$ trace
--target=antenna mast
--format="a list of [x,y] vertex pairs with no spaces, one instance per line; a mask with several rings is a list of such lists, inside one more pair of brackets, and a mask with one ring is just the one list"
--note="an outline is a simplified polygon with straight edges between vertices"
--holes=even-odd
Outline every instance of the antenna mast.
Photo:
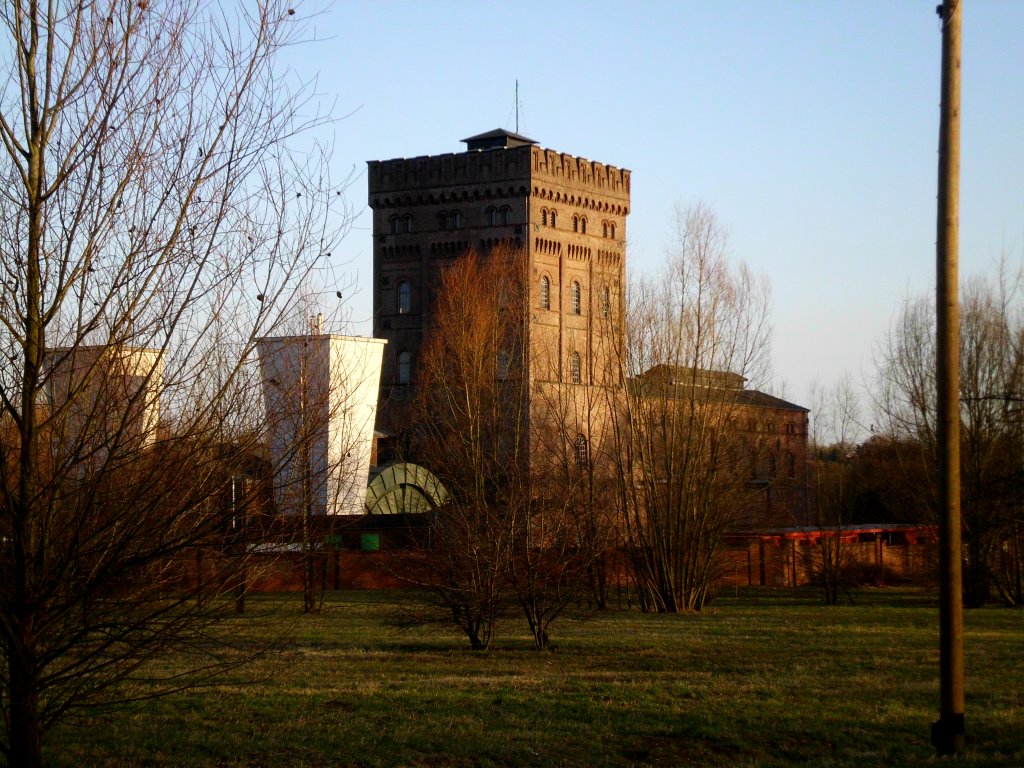
[[516,133],[519,134],[519,91],[518,78],[515,81],[515,111],[516,121],[515,123],[516,127]]

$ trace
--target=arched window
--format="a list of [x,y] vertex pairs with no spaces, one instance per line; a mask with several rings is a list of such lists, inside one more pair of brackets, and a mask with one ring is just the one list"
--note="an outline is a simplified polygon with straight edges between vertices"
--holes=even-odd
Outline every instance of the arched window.
[[546,310],[550,309],[550,281],[547,275],[541,277],[540,286],[540,304],[541,308]]
[[579,232],[579,218],[575,214],[572,218],[572,232]]
[[412,233],[414,230],[413,223],[413,219],[412,215],[406,215],[404,220],[405,224],[405,231],[408,233]]
[[399,230],[399,217],[396,215],[390,217],[389,221],[390,229],[390,234],[398,234]]
[[602,222],[602,237],[607,239],[608,235],[608,223],[609,222],[606,221]]
[[402,279],[397,286],[398,306],[398,313],[403,314],[411,312],[411,283]]
[[587,231],[587,220],[584,216],[580,220],[580,232],[586,235]]
[[397,356],[397,375],[396,380],[398,384],[403,385],[409,384],[411,379],[411,354],[407,351],[400,351]]
[[571,383],[577,384],[581,383],[582,379],[581,359],[579,353],[573,352],[570,357],[570,377]]
[[503,225],[510,225],[512,222],[512,214],[510,206],[505,206],[501,208],[501,216]]
[[614,239],[616,235],[615,234],[615,224],[610,222],[609,226],[609,230],[610,238]]
[[438,225],[438,229],[443,231],[447,229],[447,216],[446,212],[442,211],[437,214]]
[[571,308],[572,314],[579,315],[581,314],[582,307],[581,296],[581,290],[580,285],[577,281],[573,281],[571,287]]
[[577,465],[582,468],[589,466],[589,450],[587,438],[583,433],[578,433],[575,443],[575,453]]
[[494,226],[498,224],[498,213],[496,209],[490,206],[486,211],[486,217],[488,226]]
[[784,426],[784,430],[785,434],[790,435],[795,434],[795,427],[793,423],[789,421],[787,421]]
[[552,228],[556,227],[556,211],[551,209],[550,214],[550,225]]
[[604,286],[601,291],[601,314],[604,319],[609,319],[611,312],[610,291],[609,287]]
[[547,209],[542,209],[542,226],[547,226],[548,222],[548,213]]
[[456,230],[461,229],[461,215],[459,211],[451,211],[451,229]]

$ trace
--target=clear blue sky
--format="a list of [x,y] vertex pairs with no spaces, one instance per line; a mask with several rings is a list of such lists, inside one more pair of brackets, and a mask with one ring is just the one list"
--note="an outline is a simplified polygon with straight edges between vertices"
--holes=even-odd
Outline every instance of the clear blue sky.
[[[370,333],[371,221],[366,206],[365,160],[463,151],[460,139],[497,127],[514,128],[514,82],[520,81],[520,131],[547,147],[632,170],[632,210],[627,226],[629,263],[640,270],[655,269],[672,237],[673,206],[701,199],[714,209],[730,231],[732,256],[769,275],[774,290],[774,370],[790,399],[804,401],[811,380],[831,381],[845,371],[860,379],[872,370],[872,351],[904,297],[933,291],[940,45],[936,0],[641,2],[365,2],[335,2],[310,21],[309,34],[319,39],[292,50],[287,59],[301,77],[319,76],[318,90],[346,118],[335,124],[334,174],[358,173],[348,194],[356,217],[335,261],[358,282],[350,309],[355,333]],[[963,37],[961,273],[990,270],[1003,253],[1021,262],[1024,235],[1024,1],[966,0]]]

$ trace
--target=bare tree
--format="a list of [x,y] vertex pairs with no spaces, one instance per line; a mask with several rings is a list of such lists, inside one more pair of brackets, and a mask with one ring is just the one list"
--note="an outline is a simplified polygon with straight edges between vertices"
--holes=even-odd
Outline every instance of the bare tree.
[[811,433],[813,455],[812,468],[814,523],[820,533],[818,546],[805,551],[808,569],[812,577],[822,588],[825,601],[828,605],[837,605],[842,591],[848,593],[849,581],[855,561],[844,542],[844,532],[852,519],[853,497],[850,486],[853,462],[859,430],[859,400],[847,375],[826,391],[814,385],[811,395],[813,422]]
[[418,434],[413,435],[414,457],[435,457],[428,465],[442,481],[452,498],[433,515],[428,556],[428,586],[477,651],[488,647],[496,620],[505,609],[512,538],[522,508],[529,505],[527,377],[523,363],[524,303],[521,252],[500,247],[487,255],[468,252],[443,269],[432,310],[433,318],[414,377]]
[[[225,471],[217,446],[236,439],[225,405],[249,404],[247,415],[259,411],[248,362],[255,337],[266,334],[293,285],[330,250],[338,233],[324,226],[337,191],[321,173],[322,152],[290,153],[291,138],[323,122],[302,86],[293,91],[274,69],[275,55],[299,35],[294,9],[272,1],[236,9],[184,2],[35,2],[11,0],[0,14],[7,41],[0,55],[6,76],[0,94],[3,194],[0,204],[0,326],[2,431],[0,489],[0,636],[4,663],[0,686],[6,729],[3,750],[10,765],[39,766],[45,729],[70,711],[126,695],[116,685],[150,658],[182,642],[201,649],[226,601],[199,600],[178,567],[201,544],[224,540],[224,518],[216,505]],[[210,362],[227,349],[232,362],[211,375]],[[213,654],[196,662],[201,667],[217,664]]]
[[597,533],[582,516],[589,463],[587,446],[579,446],[580,426],[574,421],[568,437],[566,384],[537,381],[529,391],[526,313],[529,296],[523,274],[525,259],[521,250],[501,246],[483,254],[468,252],[443,269],[431,312],[433,320],[415,376],[418,436],[413,442],[417,457],[430,464],[452,496],[449,502],[433,513],[427,562],[428,584],[442,607],[466,634],[475,650],[487,647],[497,618],[516,604],[522,610],[538,649],[549,648],[551,624],[570,602],[579,598],[592,571]]
[[530,411],[530,504],[519,507],[513,530],[510,578],[512,590],[539,649],[549,648],[551,625],[570,603],[587,600],[601,609],[607,605],[608,581],[615,541],[614,511],[608,501],[614,495],[611,425],[606,387],[585,380],[578,383],[560,381],[557,375],[535,383]]
[[320,612],[326,585],[326,545],[333,539],[336,522],[364,514],[383,341],[328,333],[322,313],[311,316],[305,333],[261,339],[259,345],[271,456],[274,466],[274,492],[282,526],[291,529],[293,540],[286,543],[301,552],[304,613]]
[[[961,480],[965,602],[972,607],[982,604],[994,590],[1008,603],[1021,602],[1022,458],[1021,404],[1024,400],[1024,321],[1020,309],[1021,274],[1004,262],[995,278],[973,278],[965,281],[961,300],[960,323]],[[899,461],[927,481],[915,484],[920,490],[922,502],[934,511],[938,502],[936,479],[936,390],[934,368],[934,313],[929,300],[908,300],[880,349],[875,397],[879,423],[888,438],[907,449]]]
[[[555,572],[543,573],[552,569],[540,568],[533,578],[554,579],[550,594],[553,612],[557,615],[569,602],[585,600],[599,610],[607,607],[611,582],[618,565],[616,558],[619,545],[617,518],[614,507],[609,501],[615,497],[614,415],[609,410],[615,399],[609,394],[619,386],[617,375],[612,379],[583,377],[580,383],[567,382],[556,374],[549,383],[535,384],[531,416],[532,474],[535,496],[543,507],[546,518],[544,540],[563,553],[558,558],[562,564]],[[613,366],[608,367],[610,374],[618,374]],[[596,354],[591,360],[599,363]]]
[[739,524],[754,492],[742,467],[755,460],[758,449],[756,431],[744,431],[743,380],[765,376],[770,352],[769,289],[765,281],[729,264],[724,231],[712,212],[700,205],[678,212],[678,241],[659,276],[634,282],[627,302],[626,337],[620,360],[626,386],[618,391],[616,428],[619,498],[625,540],[630,552],[643,606],[662,612],[700,610],[711,597],[721,567],[720,556],[725,534]]

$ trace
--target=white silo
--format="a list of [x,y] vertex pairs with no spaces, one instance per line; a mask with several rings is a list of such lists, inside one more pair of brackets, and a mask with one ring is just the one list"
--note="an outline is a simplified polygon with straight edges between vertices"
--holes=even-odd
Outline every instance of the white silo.
[[112,344],[53,348],[47,350],[44,360],[45,389],[52,422],[52,439],[58,463],[67,469],[73,464],[98,466],[112,454],[122,457],[155,444],[160,416],[160,400],[164,363],[163,350]]
[[264,338],[257,341],[274,474],[275,499],[280,513],[295,515],[307,510],[308,514],[354,515],[363,513],[371,454],[384,340],[322,333],[318,322],[310,335]]

